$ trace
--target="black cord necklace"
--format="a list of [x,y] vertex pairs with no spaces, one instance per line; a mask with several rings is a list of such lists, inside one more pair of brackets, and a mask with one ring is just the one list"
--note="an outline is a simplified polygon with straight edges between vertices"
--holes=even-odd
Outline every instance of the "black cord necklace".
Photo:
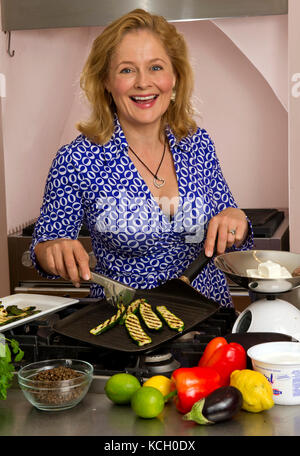
[[155,186],[155,187],[159,188],[165,185],[165,181],[163,178],[159,178],[157,175],[158,172],[160,168],[164,158],[166,149],[166,142],[165,140],[163,154],[160,162],[156,171],[156,173],[153,173],[149,168],[138,156],[130,146],[128,146],[130,150],[135,156],[153,176],[153,182]]

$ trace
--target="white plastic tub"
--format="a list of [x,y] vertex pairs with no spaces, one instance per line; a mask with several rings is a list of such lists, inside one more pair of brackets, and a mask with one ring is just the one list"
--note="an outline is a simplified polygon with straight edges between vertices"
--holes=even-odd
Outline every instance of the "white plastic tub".
[[256,345],[247,350],[247,355],[251,358],[253,369],[262,373],[272,385],[273,391],[273,397],[275,404],[284,405],[300,405],[300,343],[296,342],[287,342],[270,342]]

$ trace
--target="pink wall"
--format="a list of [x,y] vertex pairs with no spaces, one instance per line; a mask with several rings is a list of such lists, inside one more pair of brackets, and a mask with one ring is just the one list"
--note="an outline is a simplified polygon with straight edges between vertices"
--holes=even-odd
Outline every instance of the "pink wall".
[[[277,73],[278,61],[286,62],[286,21],[281,17],[258,18],[260,34],[256,35],[252,24],[247,19],[226,20],[214,22],[207,21],[176,23],[177,28],[186,36],[196,76],[195,105],[202,114],[201,124],[209,131],[215,142],[225,175],[240,206],[245,207],[288,207],[288,182],[287,113],[285,108],[284,71]],[[38,216],[45,179],[50,163],[58,148],[78,134],[74,127],[75,122],[84,117],[87,110],[85,103],[80,97],[78,82],[81,69],[89,50],[93,38],[101,32],[101,28],[75,28],[71,29],[22,31],[12,33],[12,45],[16,52],[13,58],[8,57],[5,51],[7,37],[2,33],[0,51],[0,73],[6,74],[7,86],[7,95],[3,102],[3,120],[8,231],[13,231]],[[280,44],[274,51],[273,40]],[[263,66],[264,58],[268,63]],[[244,20],[246,27],[242,27]]]
[[214,24],[218,26],[235,44],[245,55],[263,76],[287,111],[288,101],[288,85],[287,80],[288,50],[288,15],[271,16],[225,19],[214,20]]
[[300,35],[299,20],[300,22],[300,4],[299,0],[289,0],[289,65],[288,69],[289,81],[289,183],[290,181],[289,192],[290,222],[290,238],[291,250],[300,254],[300,206],[299,202],[300,194],[300,181],[299,177],[300,169],[300,82],[300,55],[299,51]]
[[2,87],[0,82],[0,202],[1,200],[0,207],[0,298],[9,294],[9,280],[8,259],[7,231],[6,212],[6,203],[5,186],[4,163],[4,154],[2,136],[1,102],[4,95],[5,83]]
[[[6,95],[6,88],[5,77],[2,73],[0,68],[0,298],[9,294],[10,287],[9,286],[8,252],[7,235],[7,227],[6,204],[5,172],[4,169],[4,152],[3,135],[2,131],[3,127],[2,116],[2,105]],[[4,43],[1,39],[0,44],[0,57],[3,53],[3,49]]]
[[2,67],[0,71],[6,75],[7,94],[3,102],[3,122],[7,200],[7,209],[8,229],[11,230],[27,222],[38,215],[42,192],[48,167],[59,144],[73,101],[77,80],[83,61],[80,56],[85,54],[85,40],[89,33],[88,29],[62,29],[58,30],[25,31],[12,33],[12,45],[15,50],[15,56],[11,59],[2,49],[1,62]]
[[[264,77],[239,48],[217,27],[209,21],[195,23],[192,28],[187,24],[178,24],[190,44],[191,54],[196,74],[196,88],[195,99],[203,117],[202,124],[211,134],[216,144],[217,151],[227,180],[238,202],[241,207],[288,207],[287,112]],[[268,48],[260,45],[257,52],[268,55]],[[249,40],[253,41],[253,34],[245,33]],[[240,23],[244,19],[237,19]],[[239,30],[242,37],[243,30]]]

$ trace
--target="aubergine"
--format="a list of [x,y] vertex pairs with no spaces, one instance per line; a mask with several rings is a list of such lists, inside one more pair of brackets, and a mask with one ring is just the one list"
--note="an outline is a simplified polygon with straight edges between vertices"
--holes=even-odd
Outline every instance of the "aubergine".
[[183,419],[189,421],[193,421],[199,424],[214,424],[232,419],[241,409],[243,401],[242,393],[236,388],[232,386],[223,386],[215,390],[206,397],[196,402],[193,406],[190,412],[183,416]]

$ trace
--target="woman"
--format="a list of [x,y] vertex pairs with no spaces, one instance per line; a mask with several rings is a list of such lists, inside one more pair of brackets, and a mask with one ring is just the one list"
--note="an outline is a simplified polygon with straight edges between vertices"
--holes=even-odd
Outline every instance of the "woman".
[[[214,249],[219,253],[231,248],[249,249],[252,245],[252,233],[244,212],[238,209],[222,174],[215,152],[214,146],[207,132],[196,125],[190,100],[193,88],[193,76],[184,39],[165,19],[139,9],[125,15],[108,26],[95,41],[83,71],[81,84],[92,107],[92,113],[88,122],[77,125],[81,134],[72,143],[61,148],[53,162],[48,178],[40,216],[36,224],[31,251],[33,263],[40,272],[48,277],[62,277],[78,286],[81,279],[89,279],[90,273],[87,253],[77,239],[82,222],[89,228],[97,264],[96,271],[135,288],[152,288],[172,278],[179,276],[204,248],[207,256],[212,256]],[[232,305],[225,278],[211,261],[192,283],[201,293],[223,305]],[[91,297],[103,297],[103,289],[97,285],[91,285]]]

